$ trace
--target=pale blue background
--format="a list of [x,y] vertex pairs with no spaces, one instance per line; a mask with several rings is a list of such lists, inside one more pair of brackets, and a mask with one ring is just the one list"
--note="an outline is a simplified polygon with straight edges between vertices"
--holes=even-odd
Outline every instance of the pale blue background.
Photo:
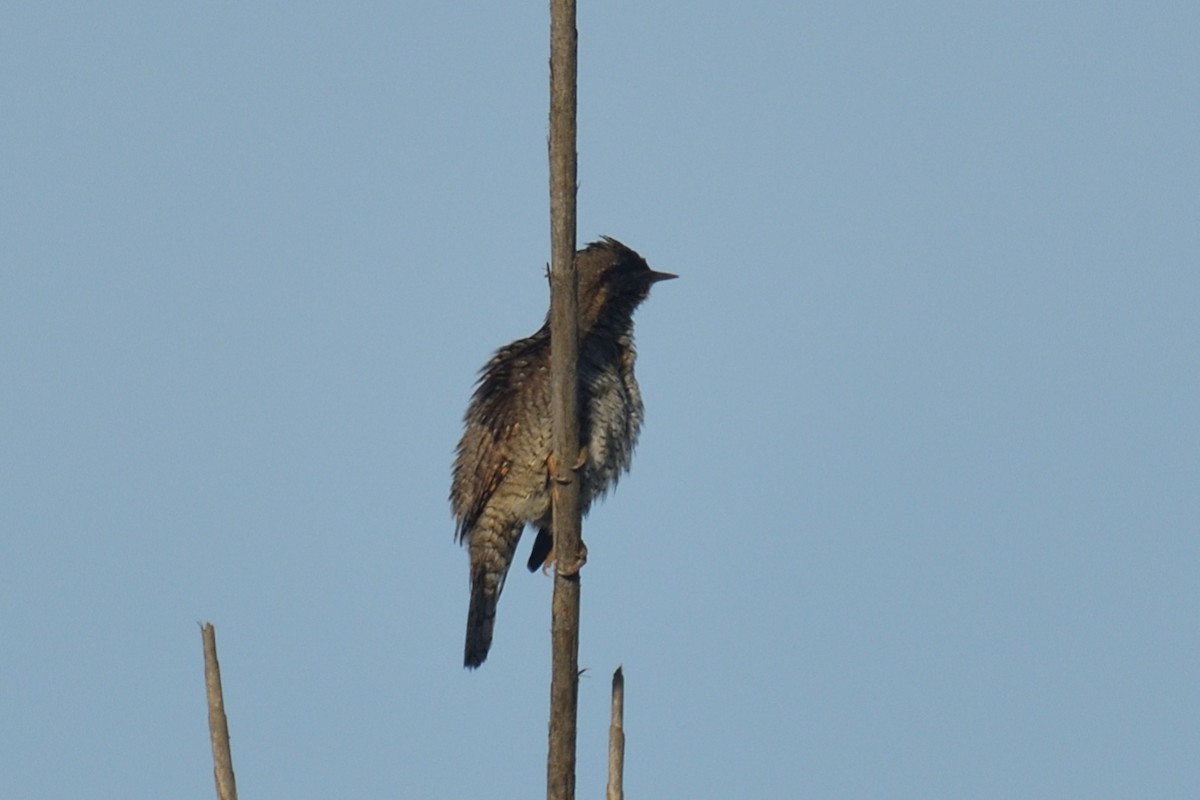
[[[1200,786],[1200,423],[1200,13],[1194,3],[859,3],[828,9],[791,2],[584,2],[581,11],[580,242],[612,233],[682,279],[659,287],[639,314],[640,371],[648,418],[633,472],[586,523],[578,795],[602,796],[610,670],[627,668],[630,798],[1187,798]],[[544,788],[550,580],[514,571],[505,593],[491,660],[475,674],[459,667],[468,582],[446,503],[450,462],[475,372],[495,347],[538,327],[547,303],[545,3],[118,3],[7,3],[0,13],[0,701],[3,796],[14,798],[212,797],[198,620],[217,623],[239,786],[243,798],[540,797]]]

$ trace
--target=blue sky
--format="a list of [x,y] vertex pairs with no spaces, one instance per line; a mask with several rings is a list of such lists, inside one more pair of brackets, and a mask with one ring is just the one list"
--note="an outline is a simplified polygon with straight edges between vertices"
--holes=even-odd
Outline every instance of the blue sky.
[[[1184,797],[1200,782],[1199,367],[1200,14],[1190,3],[758,4],[612,2],[580,8],[580,243],[613,234],[680,279],[658,287],[638,315],[639,370],[648,416],[632,472],[585,523],[578,794],[603,792],[610,671],[626,667],[629,796],[887,798]],[[549,656],[549,578],[514,571],[505,589],[490,661],[472,674],[460,667],[468,578],[446,502],[452,453],[475,373],[495,348],[537,328],[547,307],[546,9],[544,4],[118,4],[10,4],[0,11],[0,369],[0,656],[1,770],[12,798],[212,796],[198,621],[217,624],[239,789],[245,797],[527,797],[543,791]]]

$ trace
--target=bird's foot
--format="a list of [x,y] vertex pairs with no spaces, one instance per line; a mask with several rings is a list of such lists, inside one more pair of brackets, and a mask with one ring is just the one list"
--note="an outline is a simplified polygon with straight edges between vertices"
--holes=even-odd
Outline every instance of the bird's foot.
[[[552,451],[546,461],[549,476],[553,482],[560,484],[566,485],[571,483],[572,479],[570,475],[564,475],[559,469],[556,456]],[[578,456],[575,463],[570,466],[571,471],[576,472],[583,468],[587,461],[588,453],[586,446],[580,448]]]
[[[582,568],[586,564],[588,552],[586,546],[581,539],[579,543],[578,557],[569,564],[565,564],[561,561],[556,564],[556,574],[566,578],[571,578],[577,576]],[[550,560],[554,560],[552,555]]]

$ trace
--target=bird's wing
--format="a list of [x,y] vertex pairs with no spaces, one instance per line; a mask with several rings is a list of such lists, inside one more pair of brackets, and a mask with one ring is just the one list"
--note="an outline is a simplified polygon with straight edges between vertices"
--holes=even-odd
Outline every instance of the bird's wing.
[[469,534],[495,492],[512,469],[512,442],[521,435],[522,418],[531,401],[539,405],[529,394],[536,391],[535,373],[548,365],[549,343],[548,333],[540,331],[533,336],[516,341],[498,351],[483,369],[465,417],[466,430],[458,447],[451,493],[453,508],[458,521],[456,537],[461,541]]

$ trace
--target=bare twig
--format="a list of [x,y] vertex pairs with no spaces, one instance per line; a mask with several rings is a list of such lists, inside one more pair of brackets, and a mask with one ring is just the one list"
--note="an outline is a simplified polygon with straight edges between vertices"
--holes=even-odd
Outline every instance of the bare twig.
[[623,775],[625,736],[623,730],[624,682],[622,667],[618,667],[614,673],[612,681],[612,706],[609,739],[609,775],[607,789],[607,800],[623,800]]
[[[551,373],[555,461],[564,467],[576,463],[580,451],[577,407],[578,305],[575,263],[577,158],[576,153],[576,112],[577,40],[575,0],[551,0],[550,117],[549,156],[551,213]],[[574,800],[578,680],[579,569],[581,544],[580,477],[569,469],[559,469],[564,482],[553,492],[553,535],[556,568],[552,606],[552,672],[547,774],[547,800]]]
[[218,800],[236,800],[237,796],[230,747],[228,726],[224,708],[220,671],[217,655],[214,626],[210,623],[205,623],[202,627],[202,634],[205,670],[205,681],[209,714],[209,722],[214,768],[214,777]]

